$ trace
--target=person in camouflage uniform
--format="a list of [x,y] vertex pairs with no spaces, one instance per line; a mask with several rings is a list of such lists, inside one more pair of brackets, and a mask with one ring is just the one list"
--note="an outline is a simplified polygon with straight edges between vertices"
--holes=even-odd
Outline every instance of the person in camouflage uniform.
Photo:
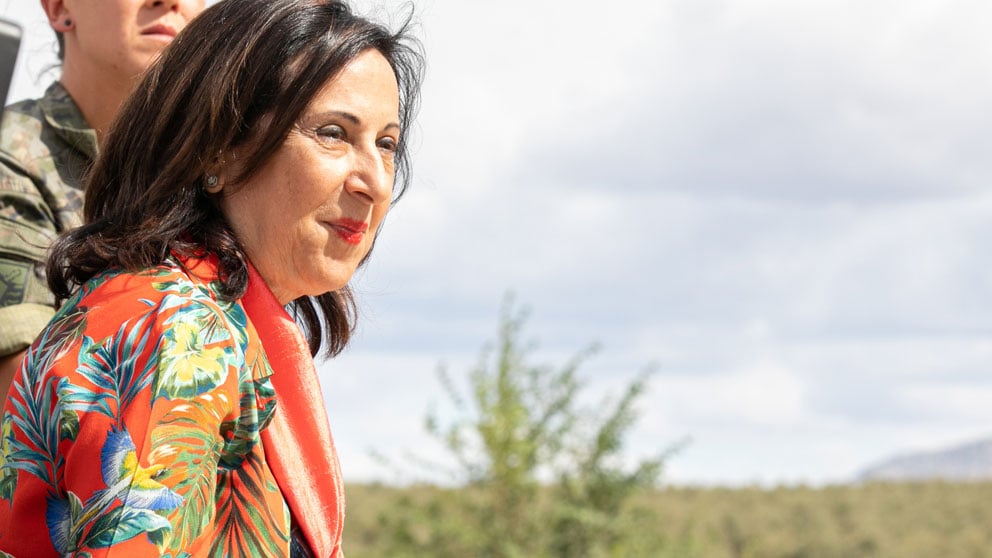
[[54,82],[41,99],[24,101],[11,106],[5,111],[0,139],[0,355],[8,355],[24,349],[54,314],[54,300],[44,279],[45,251],[57,234],[81,224],[82,200],[81,182],[84,172],[96,155],[97,137],[63,86]]
[[42,98],[19,102],[5,108],[0,136],[0,401],[27,347],[55,313],[54,300],[48,289],[44,271],[47,247],[57,235],[82,223],[83,177],[97,155],[98,141],[141,74],[189,20],[204,9],[205,0],[90,0],[70,3],[63,0],[39,0],[59,41],[59,56],[63,63],[61,79],[49,86]]

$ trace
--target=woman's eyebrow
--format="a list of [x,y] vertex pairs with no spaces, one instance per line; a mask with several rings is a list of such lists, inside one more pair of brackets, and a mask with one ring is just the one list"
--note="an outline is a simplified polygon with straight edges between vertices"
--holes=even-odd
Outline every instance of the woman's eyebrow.
[[[311,118],[314,119],[325,119],[331,117],[341,118],[347,120],[355,125],[361,125],[362,123],[361,119],[354,114],[346,111],[330,110],[313,114]],[[382,131],[393,129],[402,129],[398,122],[391,122],[383,127]]]
[[332,110],[324,111],[311,115],[313,119],[323,119],[333,117],[342,118],[356,125],[361,125],[361,119],[352,113],[344,111]]

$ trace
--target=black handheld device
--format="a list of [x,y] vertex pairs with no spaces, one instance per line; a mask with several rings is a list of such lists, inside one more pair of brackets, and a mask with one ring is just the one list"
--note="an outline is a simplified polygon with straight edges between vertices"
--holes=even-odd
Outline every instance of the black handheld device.
[[14,72],[18,52],[20,45],[22,34],[22,28],[15,22],[6,19],[0,18],[0,106],[5,105],[9,89]]

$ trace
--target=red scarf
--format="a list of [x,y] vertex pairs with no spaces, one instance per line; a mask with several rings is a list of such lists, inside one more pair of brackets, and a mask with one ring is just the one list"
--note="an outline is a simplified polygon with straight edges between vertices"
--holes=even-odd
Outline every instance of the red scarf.
[[334,558],[341,556],[340,551],[345,505],[343,485],[316,370],[307,345],[298,326],[276,299],[255,269],[249,265],[249,285],[241,301],[260,338],[273,373],[271,380],[278,402],[272,422],[260,433],[267,462],[295,519],[317,558]]

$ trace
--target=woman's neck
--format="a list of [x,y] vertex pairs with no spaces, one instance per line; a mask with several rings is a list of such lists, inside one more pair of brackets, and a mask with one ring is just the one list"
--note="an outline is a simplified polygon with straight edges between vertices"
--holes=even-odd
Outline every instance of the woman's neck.
[[96,132],[98,143],[101,143],[118,111],[137,81],[123,77],[85,64],[70,60],[68,55],[63,67],[61,82],[81,111],[86,121]]

